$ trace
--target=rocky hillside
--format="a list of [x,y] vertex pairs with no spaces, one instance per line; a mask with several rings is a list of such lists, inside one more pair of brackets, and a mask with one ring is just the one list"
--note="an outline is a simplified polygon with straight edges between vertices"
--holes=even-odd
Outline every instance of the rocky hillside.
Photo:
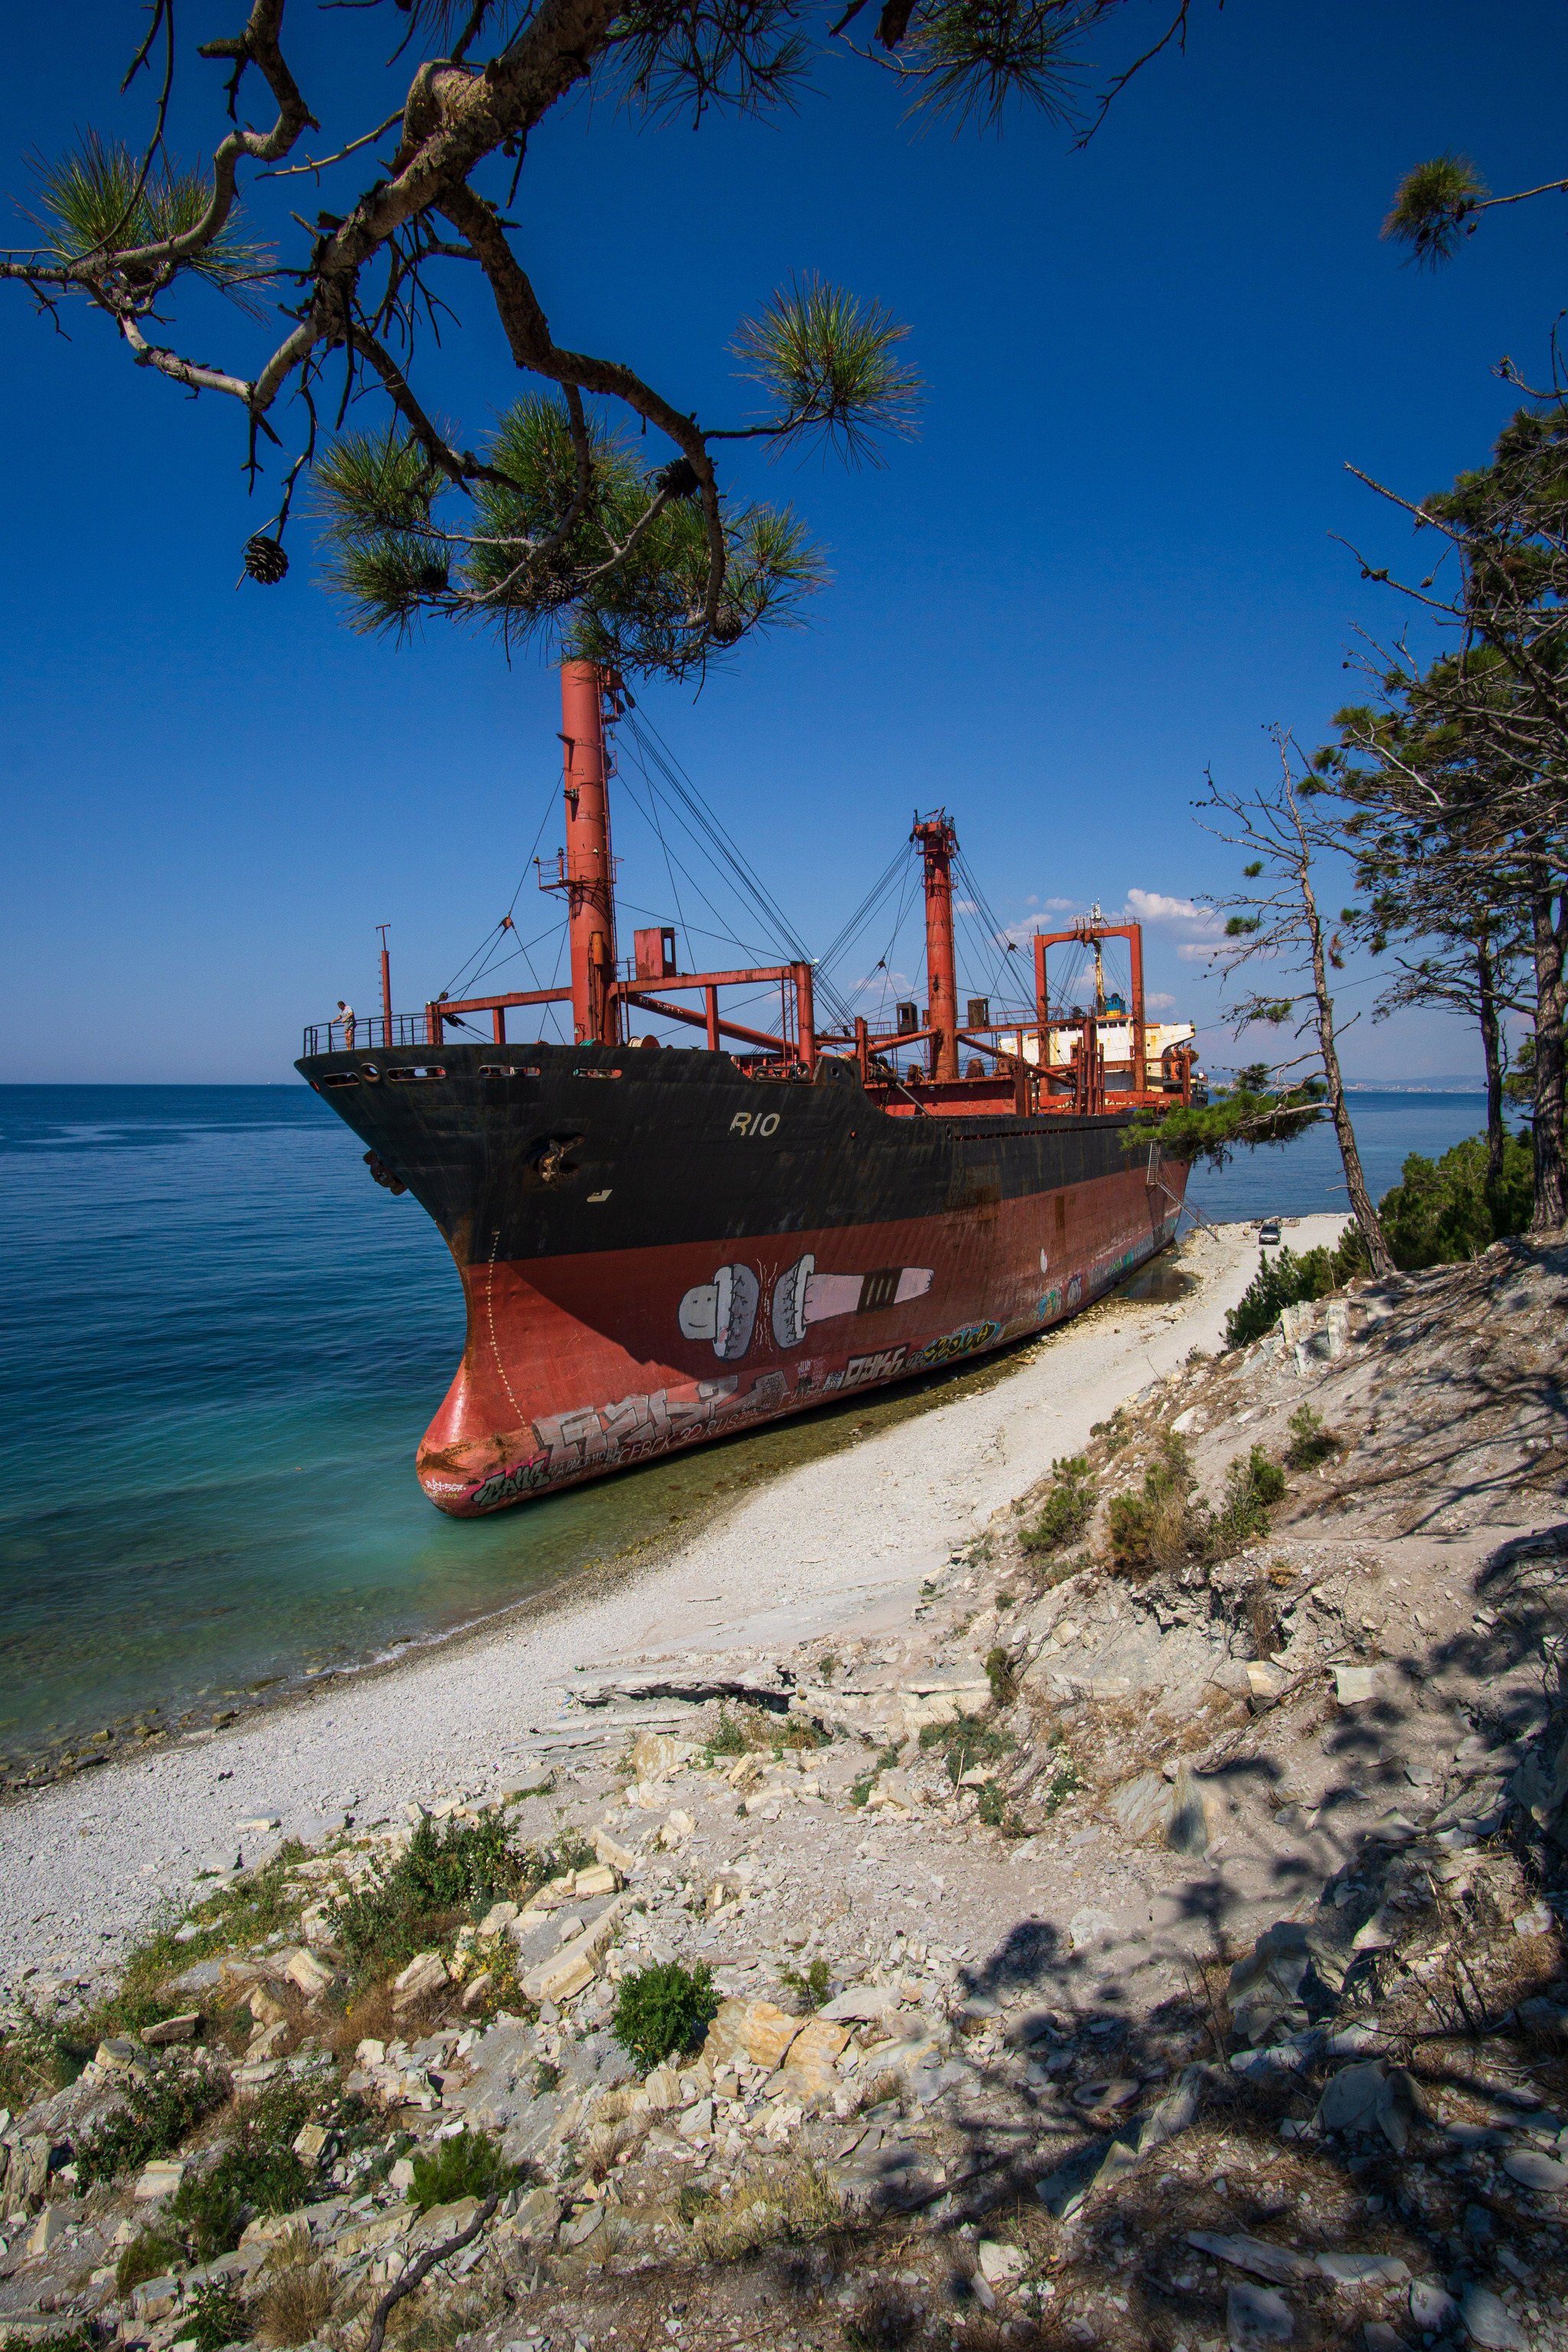
[[1568,1252],[1508,1243],[1479,1261],[1295,1308],[1253,1349],[1197,1360],[1133,1398],[929,1583],[911,1616],[777,1654],[689,1652],[581,1675],[547,1779],[493,1807],[460,1787],[428,1815],[348,1828],[319,1854],[290,1847],[226,1884],[138,1956],[121,1991],[90,2016],[43,2001],[8,2030],[0,2326],[9,2336],[219,2348],[230,2341],[433,2352],[552,2344],[1089,2345],[1568,2344],[1568,1971],[1562,1953],[1568,1726],[1563,1679],[1568,1423],[1561,1385]]

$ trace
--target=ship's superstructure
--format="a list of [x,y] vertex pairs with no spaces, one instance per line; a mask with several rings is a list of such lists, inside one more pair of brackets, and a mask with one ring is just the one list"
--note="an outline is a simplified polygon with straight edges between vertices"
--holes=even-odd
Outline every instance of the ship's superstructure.
[[[617,683],[591,664],[563,667],[565,845],[547,883],[565,898],[571,981],[560,988],[431,1000],[417,1017],[393,1014],[384,959],[382,1018],[308,1032],[298,1068],[363,1141],[372,1173],[395,1192],[411,1191],[447,1238],[465,1286],[468,1327],[462,1363],[418,1450],[417,1473],[430,1500],[458,1516],[485,1512],[674,1447],[974,1356],[1069,1316],[1169,1241],[1182,1208],[1185,1166],[1124,1140],[1130,1114],[1201,1087],[1188,1026],[1145,1022],[1140,930],[1091,919],[1034,942],[1035,1003],[1020,1011],[959,998],[953,937],[954,826],[943,811],[915,821],[925,908],[927,1002],[898,1005],[894,1029],[874,1032],[863,1017],[819,1024],[811,961],[679,972],[673,925],[637,929],[629,959],[617,953],[606,728],[621,716]],[[1051,1007],[1046,958],[1058,938],[1094,947],[1098,973],[1093,1004]],[[571,1007],[572,1044],[514,1041],[545,1003]],[[1131,953],[1130,1002],[1104,988],[1102,940],[1121,935]],[[733,995],[777,987],[777,1029],[738,1020]],[[696,1034],[687,1049],[660,1045],[646,1027],[655,1018]],[[488,1020],[488,1042],[459,1034]]]

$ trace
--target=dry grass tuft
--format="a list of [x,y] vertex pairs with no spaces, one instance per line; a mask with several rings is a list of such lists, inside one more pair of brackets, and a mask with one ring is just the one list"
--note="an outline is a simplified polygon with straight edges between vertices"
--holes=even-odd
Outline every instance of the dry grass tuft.
[[702,2262],[730,2263],[769,2244],[813,2238],[837,2225],[842,2218],[841,2200],[822,2168],[807,2162],[778,2173],[742,2177],[728,2200],[702,2206],[690,2221],[692,2247]]
[[295,2347],[313,2340],[330,2316],[333,2299],[332,2281],[324,2263],[310,2256],[309,2231],[295,2231],[276,2244],[268,2257],[267,2271],[268,2280],[259,2303],[258,2335],[260,2343],[272,2347]]

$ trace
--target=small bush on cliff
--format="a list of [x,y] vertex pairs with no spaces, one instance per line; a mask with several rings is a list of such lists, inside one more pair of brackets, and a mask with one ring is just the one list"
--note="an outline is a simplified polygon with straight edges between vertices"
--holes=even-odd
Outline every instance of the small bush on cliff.
[[143,2229],[125,2246],[119,2258],[115,2271],[116,2294],[122,2301],[139,2285],[169,2271],[174,2263],[184,2258],[186,2251],[181,2240],[163,2231]]
[[920,1735],[921,1748],[940,1750],[950,1780],[956,1789],[965,1772],[982,1765],[992,1763],[1014,1750],[1016,1743],[1011,1734],[987,1723],[983,1717],[960,1714],[951,1721],[923,1726]]
[[1169,1429],[1162,1435],[1160,1454],[1145,1470],[1142,1494],[1128,1491],[1112,1498],[1108,1508],[1108,1532],[1113,1565],[1123,1570],[1173,1568],[1202,1548],[1202,1533],[1187,1499],[1194,1484],[1189,1450],[1182,1434]]
[[1301,1470],[1311,1468],[1340,1451],[1344,1442],[1336,1431],[1324,1425],[1321,1416],[1310,1405],[1304,1404],[1289,1416],[1290,1441],[1287,1452],[1287,1461],[1291,1468]]
[[668,2057],[694,2047],[720,2006],[706,1962],[689,1970],[674,1961],[653,1965],[625,1977],[611,2021],[612,2034],[644,2074]]
[[1052,1462],[1051,1484],[1035,1527],[1022,1530],[1019,1539],[1025,1551],[1054,1553],[1079,1540],[1086,1530],[1095,1506],[1095,1494],[1085,1456],[1075,1456]]
[[393,1973],[416,1952],[437,1941],[459,1916],[516,1893],[531,1876],[550,1874],[542,1860],[519,1851],[511,1843],[503,1816],[494,1812],[471,1822],[454,1820],[439,1824],[428,1816],[420,1818],[407,1847],[381,1874],[332,1906],[333,1932],[347,1959],[355,1985]]
[[1286,1307],[1323,1297],[1370,1269],[1366,1251],[1358,1228],[1352,1223],[1345,1227],[1332,1251],[1321,1246],[1297,1255],[1286,1245],[1271,1258],[1260,1252],[1259,1271],[1236,1307],[1227,1316],[1224,1332],[1226,1348],[1246,1347],[1268,1333]]
[[83,2189],[143,2166],[176,2148],[194,2126],[228,2097],[227,2079],[215,2070],[181,2068],[163,2071],[131,2091],[125,2105],[114,2112],[76,2147],[78,2183]]
[[1226,1470],[1225,1495],[1219,1510],[1211,1520],[1209,1556],[1220,1558],[1244,1545],[1252,1537],[1268,1533],[1269,1507],[1286,1492],[1285,1472],[1268,1457],[1261,1445],[1254,1444],[1248,1454],[1235,1456]]
[[307,2200],[310,2179],[291,2144],[310,2115],[310,2102],[302,2087],[281,2081],[268,2087],[258,2099],[241,2110],[215,2162],[203,2170],[188,2172],[168,2207],[168,2225],[183,2238],[190,2259],[201,2263],[234,2248],[248,2218],[292,2211]]
[[484,2134],[466,2127],[461,2133],[437,2143],[433,2149],[414,2158],[411,2200],[421,2212],[469,2197],[483,2200],[511,2186],[518,2176],[516,2168],[505,2163],[495,2142]]
[[245,2341],[251,2332],[244,2305],[231,2287],[222,2281],[209,2280],[198,2286],[182,2322],[182,2336],[195,2342],[196,2352],[223,2352],[226,2346]]
[[1502,1172],[1495,1186],[1486,1184],[1487,1142],[1482,1135],[1461,1141],[1434,1161],[1415,1153],[1403,1162],[1401,1181],[1382,1198],[1378,1215],[1396,1265],[1405,1270],[1473,1259],[1496,1240],[1527,1230],[1533,1206],[1533,1160],[1528,1131],[1505,1139]]

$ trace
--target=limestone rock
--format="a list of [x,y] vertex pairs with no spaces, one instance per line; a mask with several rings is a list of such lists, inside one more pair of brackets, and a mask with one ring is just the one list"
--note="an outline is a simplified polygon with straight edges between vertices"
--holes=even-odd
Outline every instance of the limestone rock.
[[1537,2148],[1523,2147],[1511,2150],[1503,2159],[1503,2168],[1515,2180],[1535,2192],[1556,2193],[1568,2185],[1568,2167]]
[[1173,1808],[1174,1790],[1158,1771],[1147,1771],[1122,1784],[1111,1796],[1110,1807],[1125,1834],[1137,1842],[1168,1830]]
[[597,1972],[593,1957],[576,1939],[563,1946],[554,1956],[528,1971],[521,1982],[525,1998],[540,2004],[549,2000],[558,2005],[586,1988]]
[[657,1733],[649,1729],[640,1733],[632,1751],[632,1763],[639,1781],[650,1782],[667,1776],[687,1762],[697,1751],[696,1743],[667,1733]]
[[1021,2275],[1026,2265],[1026,2256],[1018,2247],[994,2241],[982,2239],[975,2249],[981,2274],[992,2287],[1010,2282]]
[[480,2200],[475,2197],[468,2197],[428,2209],[418,2221],[412,2232],[413,2242],[426,2246],[460,2235],[471,2223],[479,2210]]
[[1165,1830],[1165,1843],[1173,1852],[1194,1856],[1205,1853],[1215,1832],[1210,1811],[1212,1801],[1184,1760],[1179,1767],[1173,1785],[1171,1811]]
[[596,2231],[604,2219],[604,2207],[595,2201],[586,2206],[560,2226],[559,2243],[564,2250],[574,2250],[582,2246]]
[[26,2251],[29,2256],[41,2256],[48,2253],[64,2236],[68,2226],[66,2216],[58,2206],[47,2206],[35,2223],[26,2240]]
[[1466,2287],[1460,2300],[1460,2318],[1472,2341],[1491,2352],[1529,2352],[1527,2338],[1499,2297],[1488,2289],[1475,2283]]
[[635,1867],[637,1858],[635,1851],[614,1838],[607,1830],[601,1827],[591,1832],[589,1840],[599,1861],[624,1874]]
[[174,2159],[161,2159],[147,2165],[136,2181],[133,2194],[137,2202],[148,2202],[157,2200],[173,2194],[181,2186],[185,2171],[184,2163]]
[[1409,2294],[1410,2317],[1418,2330],[1436,2335],[1444,2334],[1459,2315],[1458,2302],[1436,2280],[1423,2277],[1412,2282]]
[[520,2242],[535,2249],[547,2247],[554,2239],[562,2210],[560,2198],[548,2188],[539,2187],[521,2195],[512,2221],[514,2236]]
[[1311,2258],[1252,2236],[1224,2234],[1203,2231],[1186,2232],[1186,2243],[1215,2260],[1223,2261],[1276,2285],[1315,2275],[1318,2267]]
[[1339,2286],[1354,2290],[1369,2285],[1393,2287],[1406,2284],[1410,2275],[1406,2263],[1397,2256],[1371,2253],[1328,2252],[1318,2255],[1316,2266],[1321,2273]]
[[786,2053],[802,2028],[802,2021],[767,2000],[733,1999],[722,2003],[709,2029],[702,2053],[713,2070],[742,2058],[772,2072],[781,2067]]
[[143,2042],[151,2046],[161,2046],[187,2042],[194,2039],[201,2021],[200,2011],[194,2011],[162,2021],[142,2029],[141,2037]]
[[862,1984],[847,1988],[825,2005],[817,2013],[819,2021],[830,2023],[870,2022],[885,2018],[898,2008],[899,1995],[890,1987]]
[[839,2083],[835,2062],[848,2043],[848,2033],[843,2026],[817,2016],[805,2022],[790,2044],[784,2067],[786,2084],[792,2095],[805,2101],[832,2096]]
[[1366,2135],[1379,2128],[1396,2152],[1404,2153],[1411,2123],[1425,2118],[1426,2110],[1414,2077],[1403,2067],[1388,2068],[1380,2060],[1343,2068],[1325,2085],[1315,2118],[1322,2130]]
[[427,1951],[416,1956],[394,1980],[393,1989],[395,2015],[437,1992],[449,1981],[446,1965],[438,1952]]
[[293,2151],[304,2165],[312,2169],[316,2167],[326,2149],[331,2135],[327,2128],[319,2124],[308,2122],[300,2129],[292,2142]]
[[286,1975],[310,2002],[318,2000],[333,1983],[333,1972],[315,1953],[308,1949],[301,1949],[287,1963]]
[[1251,2352],[1252,2347],[1290,2341],[1293,2336],[1293,2317],[1289,2306],[1277,2291],[1243,2283],[1230,2286],[1227,2296],[1227,2334],[1235,2352]]

